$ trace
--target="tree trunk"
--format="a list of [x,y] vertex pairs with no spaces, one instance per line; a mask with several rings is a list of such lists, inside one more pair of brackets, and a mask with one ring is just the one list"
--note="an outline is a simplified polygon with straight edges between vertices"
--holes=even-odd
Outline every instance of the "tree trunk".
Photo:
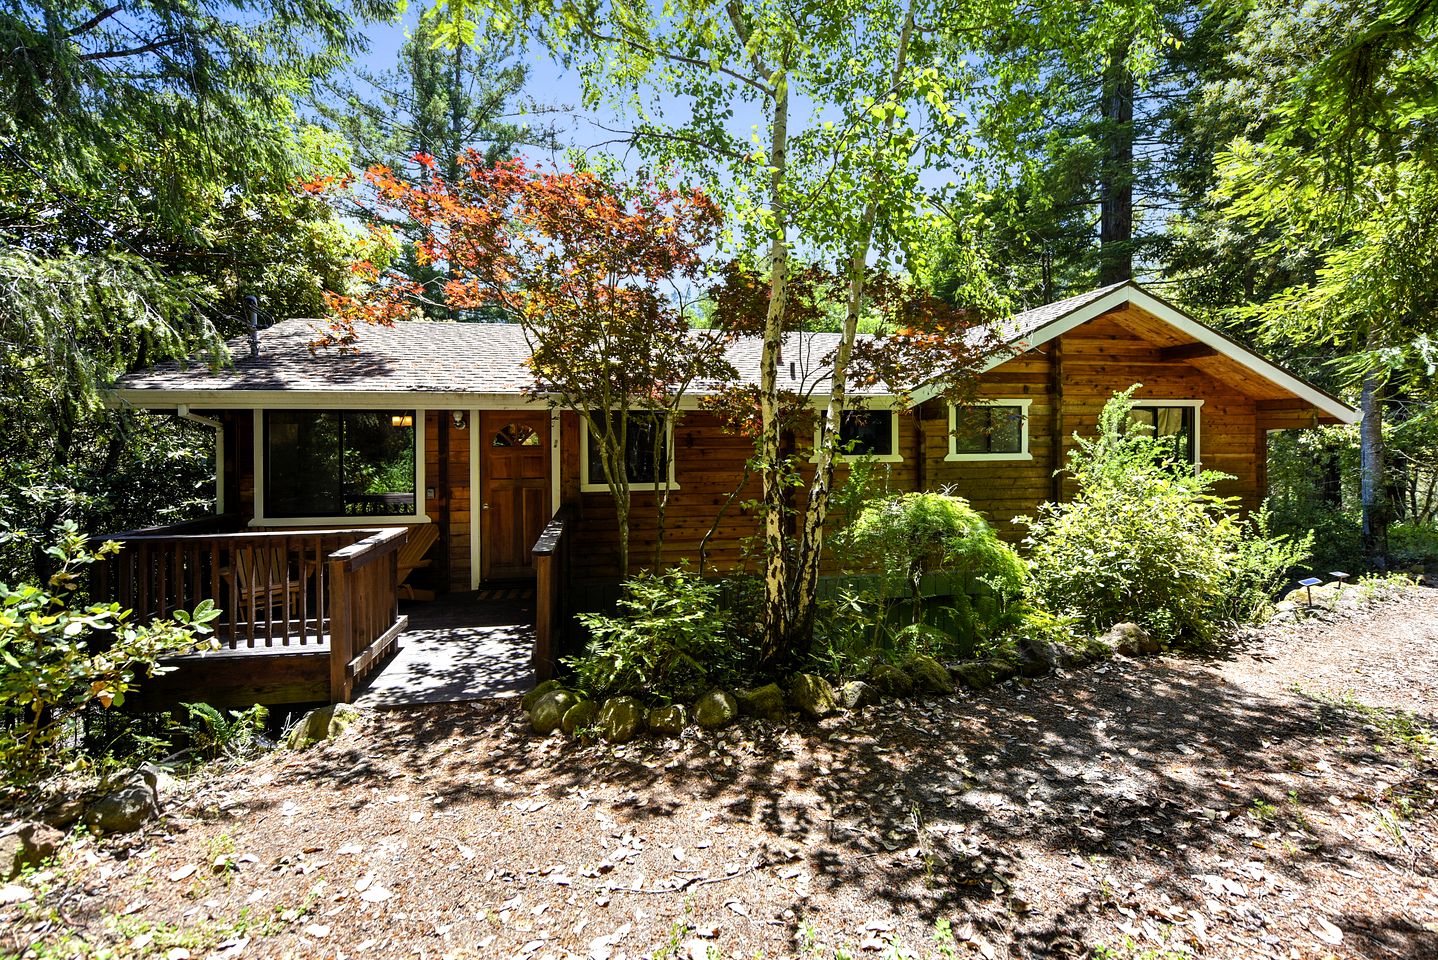
[[1133,216],[1134,138],[1133,123],[1134,79],[1128,64],[1130,50],[1125,41],[1116,48],[1104,77],[1102,98],[1103,120],[1102,130],[1103,156],[1099,170],[1100,216],[1100,286],[1133,279]]
[[789,99],[786,58],[774,76],[774,112],[771,124],[770,177],[770,207],[773,219],[770,253],[770,286],[761,357],[760,405],[761,429],[759,454],[764,511],[765,580],[764,635],[760,659],[770,665],[780,658],[789,632],[787,558],[784,525],[786,491],[781,460],[778,384],[778,369],[787,303],[788,268],[787,219],[783,189],[786,177]]
[[1360,406],[1362,417],[1360,428],[1362,533],[1362,544],[1365,560],[1374,571],[1385,571],[1388,566],[1388,548],[1387,535],[1388,515],[1387,492],[1385,480],[1385,451],[1382,433],[1382,389],[1386,374],[1380,371],[1370,371],[1363,380]]

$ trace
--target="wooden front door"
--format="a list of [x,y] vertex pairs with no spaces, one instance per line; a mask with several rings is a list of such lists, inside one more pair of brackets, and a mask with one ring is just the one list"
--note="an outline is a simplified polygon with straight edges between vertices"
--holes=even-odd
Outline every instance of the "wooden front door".
[[501,579],[533,576],[531,549],[552,515],[550,500],[550,466],[549,417],[547,413],[483,412],[480,418],[481,473],[481,550],[483,579]]

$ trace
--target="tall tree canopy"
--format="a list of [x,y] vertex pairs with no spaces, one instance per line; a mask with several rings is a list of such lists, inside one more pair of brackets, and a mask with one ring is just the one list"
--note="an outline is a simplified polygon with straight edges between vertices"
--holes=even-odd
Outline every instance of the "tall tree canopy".
[[296,179],[334,161],[331,145],[298,121],[294,98],[360,46],[362,17],[389,12],[379,0],[193,4],[184,0],[20,0],[0,12],[0,204],[0,373],[9,456],[0,468],[0,491],[10,523],[46,527],[70,513],[95,524],[157,519],[136,512],[132,496],[102,494],[121,466],[187,451],[186,469],[162,462],[143,481],[164,491],[139,503],[187,503],[195,498],[194,441],[171,435],[134,442],[136,423],[100,408],[96,388],[134,364],[200,352],[219,363],[222,336],[236,327],[241,297],[254,293],[275,316],[318,312],[325,288],[343,287],[355,241],[320,201],[295,192]]

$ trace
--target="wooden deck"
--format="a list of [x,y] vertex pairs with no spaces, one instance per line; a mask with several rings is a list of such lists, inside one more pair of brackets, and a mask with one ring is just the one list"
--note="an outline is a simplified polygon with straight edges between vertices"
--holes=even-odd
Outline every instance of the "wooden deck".
[[169,616],[209,599],[224,611],[216,627],[220,648],[168,659],[166,673],[146,680],[129,702],[138,709],[157,709],[183,702],[204,702],[223,708],[353,702],[383,708],[487,698],[520,692],[552,672],[556,637],[564,617],[565,549],[564,520],[557,517],[535,548],[537,582],[490,585],[477,593],[452,594],[435,601],[401,601],[396,589],[397,553],[408,533],[404,528],[264,532],[220,530],[212,523],[116,535],[123,549],[98,569],[94,591],[98,598],[118,600],[142,621]]

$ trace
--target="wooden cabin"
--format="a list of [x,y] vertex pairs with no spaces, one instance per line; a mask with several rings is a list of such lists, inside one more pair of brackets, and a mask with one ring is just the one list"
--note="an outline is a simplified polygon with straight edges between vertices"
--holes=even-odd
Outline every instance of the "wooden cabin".
[[[538,577],[542,627],[572,584],[615,576],[617,527],[612,499],[589,452],[585,426],[573,411],[554,410],[529,395],[528,345],[517,325],[410,322],[362,330],[357,353],[311,352],[315,322],[294,319],[260,331],[255,350],[243,339],[231,344],[234,366],[220,370],[167,364],[122,377],[111,393],[115,404],[172,413],[208,424],[215,431],[216,504],[236,534],[303,537],[306,532],[431,527],[433,546],[403,584],[414,595],[473,590],[486,583]],[[1004,536],[1018,538],[1012,519],[1068,492],[1059,469],[1076,434],[1095,434],[1099,411],[1112,393],[1141,382],[1135,416],[1178,442],[1196,464],[1233,475],[1219,490],[1254,509],[1266,494],[1266,444],[1269,431],[1357,421],[1356,410],[1129,282],[1107,287],[1017,315],[1001,331],[1007,347],[993,355],[981,377],[980,402],[962,410],[942,401],[939,388],[919,392],[907,410],[882,393],[862,392],[845,418],[843,438],[874,459],[892,491],[950,488],[989,516]],[[725,573],[738,567],[756,524],[742,503],[758,496],[757,481],[736,497],[753,444],[698,408],[697,401],[666,429],[670,478],[662,563],[703,560],[706,573]],[[636,566],[652,562],[656,533],[654,460],[645,431],[633,429],[631,559]],[[803,388],[821,374],[835,335],[795,334],[786,341],[781,371],[788,387]],[[730,357],[743,376],[758,379],[759,344],[752,339],[733,344]]]

